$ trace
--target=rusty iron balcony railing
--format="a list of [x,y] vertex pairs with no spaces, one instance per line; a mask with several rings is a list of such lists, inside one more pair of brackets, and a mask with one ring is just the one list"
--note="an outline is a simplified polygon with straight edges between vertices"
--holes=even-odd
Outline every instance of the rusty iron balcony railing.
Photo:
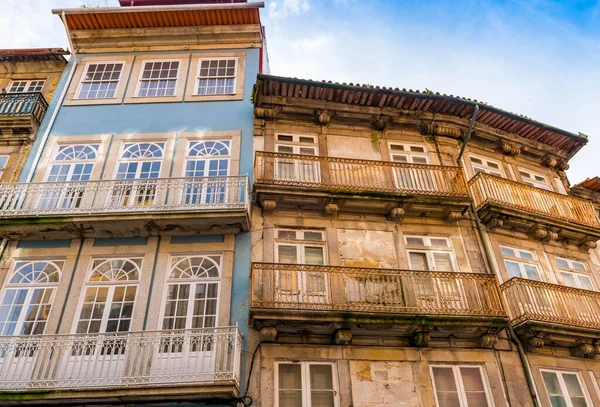
[[361,312],[367,313],[446,316],[507,317],[502,303],[499,287],[494,276],[487,274],[394,270],[312,265],[253,263],[251,281],[251,307],[255,309],[280,309],[297,310]]
[[546,190],[514,181],[480,172],[469,181],[469,186],[478,210],[489,204],[496,204],[534,214],[556,218],[561,220],[595,228],[600,228],[600,221],[593,205],[590,201]]
[[100,214],[144,212],[197,211],[206,211],[249,210],[250,200],[249,185],[247,176],[224,176],[222,177],[199,177],[143,179],[103,180],[62,182],[12,183],[0,184],[0,217],[84,214]]
[[506,300],[509,316],[513,325],[517,326],[528,321],[532,321],[566,325],[581,328],[600,329],[600,293],[566,286],[519,278],[512,278],[500,287]]
[[258,151],[255,157],[255,183],[260,184],[315,188],[339,192],[400,194],[407,195],[424,195],[450,197],[470,198],[463,171],[460,167],[402,163],[317,156],[278,153]]
[[239,386],[242,335],[237,327],[223,327],[186,330],[152,331],[123,333],[56,335],[44,335],[0,337],[0,390],[75,389],[149,387],[169,385],[219,385],[231,383]]
[[38,92],[32,92],[30,93],[8,93],[0,94],[0,120],[4,117],[25,117],[30,116],[38,126],[39,126],[48,108],[48,104],[42,94]]

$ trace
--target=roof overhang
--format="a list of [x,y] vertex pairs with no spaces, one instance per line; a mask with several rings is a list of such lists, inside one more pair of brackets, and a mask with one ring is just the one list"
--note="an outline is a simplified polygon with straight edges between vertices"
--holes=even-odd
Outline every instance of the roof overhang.
[[22,62],[45,61],[53,61],[53,60],[66,62],[65,56],[70,54],[69,51],[59,48],[35,48],[31,49],[0,49],[0,62]]
[[477,104],[480,109],[476,119],[477,125],[515,136],[532,146],[539,145],[546,145],[566,158],[570,158],[589,141],[583,133],[576,134],[477,101],[458,97],[403,89],[382,88],[364,85],[342,84],[260,74],[258,78],[255,105],[259,107],[263,99],[272,100],[277,97],[289,104],[294,99],[310,100],[327,103],[328,107],[332,109],[336,106],[350,105],[355,107],[384,109],[405,112],[425,113],[437,117],[441,115],[456,117],[468,121],[472,116]]

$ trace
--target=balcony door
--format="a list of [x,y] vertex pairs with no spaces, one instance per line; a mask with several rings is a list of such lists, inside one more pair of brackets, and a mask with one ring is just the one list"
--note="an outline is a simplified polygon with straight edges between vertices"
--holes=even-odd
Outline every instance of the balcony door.
[[49,166],[44,179],[45,183],[40,187],[42,192],[36,196],[36,209],[43,210],[52,210],[61,209],[66,210],[79,208],[84,205],[85,200],[92,200],[94,196],[86,196],[85,192],[89,189],[89,183],[98,153],[99,145],[59,145]]
[[276,278],[277,283],[276,296],[278,302],[291,303],[298,303],[314,305],[330,303],[329,294],[329,283],[327,274],[312,267],[303,268],[302,265],[321,266],[325,264],[325,250],[324,231],[314,230],[280,229],[276,231],[275,261],[280,264]]
[[[435,178],[430,173],[417,165],[430,164],[428,155],[424,145],[417,145],[390,143],[390,157],[392,162],[407,164],[406,166],[398,166],[394,167],[394,178],[397,189],[411,191],[437,191],[438,187]],[[409,164],[417,164],[415,167]]]
[[[317,137],[313,136],[292,135],[276,134],[275,152],[279,153],[275,161],[275,179],[279,181],[291,181],[297,183],[313,184],[321,182],[320,164],[317,158],[319,152]],[[299,157],[296,155],[302,155],[307,157]]]
[[229,174],[231,150],[231,143],[228,139],[221,141],[193,141],[189,143],[186,154],[184,177],[193,179],[185,179],[182,194],[182,203],[186,205],[209,204],[221,204],[227,202],[227,177]]
[[216,358],[226,351],[214,342],[215,333],[204,329],[217,327],[218,323],[218,307],[220,290],[222,257],[218,255],[194,255],[172,257],[170,272],[166,287],[166,292],[161,320],[161,327],[163,331],[152,367],[152,375],[163,380],[174,374],[196,375],[200,377],[211,377],[218,374],[219,366],[215,365]]
[[[9,279],[2,292],[0,306],[0,340],[2,344],[0,351],[0,378],[1,382],[20,381],[27,381],[33,378],[35,367],[38,361],[48,358],[48,352],[38,352],[38,340],[35,336],[44,334],[46,326],[59,281],[64,261],[52,261],[38,260],[36,261],[16,261]],[[20,336],[19,340],[4,341],[1,337]]]
[[65,387],[75,386],[96,381],[105,385],[117,385],[121,383],[125,373],[127,358],[135,356],[130,354],[133,349],[128,349],[128,336],[119,334],[130,331],[133,310],[139,281],[142,259],[124,259],[93,259],[91,274],[84,289],[78,310],[78,318],[75,323],[74,330],[76,334],[72,340],[60,372],[61,385]]
[[113,190],[111,204],[121,208],[126,207],[137,207],[150,206],[156,203],[159,192],[159,185],[156,179],[160,177],[162,162],[164,155],[165,143],[157,143],[146,142],[142,143],[124,143],[116,168],[115,179],[121,181],[116,184]]

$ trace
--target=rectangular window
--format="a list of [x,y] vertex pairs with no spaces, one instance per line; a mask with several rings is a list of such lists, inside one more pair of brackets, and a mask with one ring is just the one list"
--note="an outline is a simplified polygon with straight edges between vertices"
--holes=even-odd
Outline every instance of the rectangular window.
[[436,403],[437,407],[487,407],[492,405],[491,395],[487,385],[487,381],[481,366],[471,365],[435,365],[431,367],[431,372],[434,388]]
[[505,175],[500,162],[479,156],[475,156],[471,155],[470,160],[474,175],[481,172],[500,177],[505,178]]
[[143,67],[139,81],[137,97],[150,97],[175,96],[180,61],[145,61]]
[[540,273],[539,264],[535,258],[533,252],[516,248],[502,246],[501,250],[508,273],[510,278],[515,277],[530,279],[539,281],[543,281]]
[[550,400],[551,406],[568,407],[587,407],[591,405],[584,392],[582,384],[577,373],[564,371],[541,370],[543,381]]
[[298,363],[279,363],[277,366],[277,407],[335,407],[339,406],[337,383],[334,373],[336,369],[332,363],[322,363],[300,362]]
[[196,85],[196,95],[210,95],[235,94],[235,86],[237,66],[237,58],[229,58],[227,59],[204,59],[200,60]]
[[405,240],[409,262],[410,270],[435,271],[456,271],[455,265],[454,253],[448,238],[444,237],[416,236],[406,236]]
[[560,277],[563,284],[571,287],[594,291],[594,288],[590,276],[582,273],[586,271],[584,264],[580,262],[562,258],[556,258],[555,260],[559,268]]
[[7,156],[0,156],[0,176],[1,178],[4,173],[4,172],[6,169],[9,157]]
[[548,181],[546,177],[536,173],[526,170],[520,168],[519,173],[521,176],[522,182],[528,185],[547,190],[551,191]]
[[392,162],[406,163],[425,164],[429,164],[428,156],[425,148],[423,145],[419,145],[399,144],[394,143],[390,145],[390,156]]
[[89,63],[87,66],[81,82],[78,94],[78,99],[90,99],[111,98],[115,97],[121,73],[125,63]]
[[[320,182],[320,167],[319,162],[313,159],[300,157],[296,158],[292,157],[278,157],[276,160],[275,175],[278,180],[292,180],[302,182]],[[279,153],[312,156],[318,156],[318,141],[316,136],[300,135],[277,134],[275,144],[275,152]],[[332,170],[331,178],[335,177],[335,170]]]
[[41,92],[45,83],[45,80],[24,80],[22,81],[13,81],[10,86],[8,92],[11,93],[40,92]]

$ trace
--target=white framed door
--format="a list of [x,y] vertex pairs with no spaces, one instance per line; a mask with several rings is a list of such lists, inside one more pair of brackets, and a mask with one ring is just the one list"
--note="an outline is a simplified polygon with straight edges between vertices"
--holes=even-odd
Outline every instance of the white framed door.
[[318,160],[309,158],[318,156],[319,152],[317,142],[317,138],[313,136],[279,134],[276,136],[275,153],[309,156],[307,158],[288,156],[290,157],[280,156],[275,159],[275,179],[283,181],[292,181],[311,184],[321,182],[320,165]]
[[186,180],[183,187],[181,203],[187,205],[226,203],[228,199],[227,176],[229,176],[231,151],[231,140],[207,140],[205,141],[192,141],[188,143],[184,168],[184,176],[189,177],[198,178],[198,180]]

